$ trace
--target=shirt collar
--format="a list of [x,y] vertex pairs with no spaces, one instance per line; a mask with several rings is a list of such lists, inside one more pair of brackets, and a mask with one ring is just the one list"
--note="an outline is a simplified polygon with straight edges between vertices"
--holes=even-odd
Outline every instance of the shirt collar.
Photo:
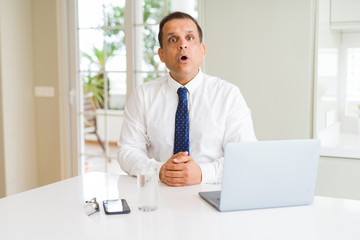
[[176,93],[179,87],[183,87],[187,88],[188,92],[191,93],[195,91],[196,89],[201,83],[204,77],[203,73],[200,68],[199,71],[197,75],[189,82],[185,85],[184,86],[179,83],[171,77],[170,72],[168,75],[168,82],[170,89],[172,89]]

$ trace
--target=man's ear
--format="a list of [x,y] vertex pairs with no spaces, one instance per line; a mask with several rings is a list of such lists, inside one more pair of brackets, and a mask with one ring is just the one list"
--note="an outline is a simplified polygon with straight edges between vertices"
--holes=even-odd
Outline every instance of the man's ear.
[[206,48],[204,44],[202,42],[201,44],[202,46],[203,56],[205,56]]
[[161,48],[158,49],[158,54],[160,58],[161,62],[165,63],[164,62],[163,53],[163,49]]

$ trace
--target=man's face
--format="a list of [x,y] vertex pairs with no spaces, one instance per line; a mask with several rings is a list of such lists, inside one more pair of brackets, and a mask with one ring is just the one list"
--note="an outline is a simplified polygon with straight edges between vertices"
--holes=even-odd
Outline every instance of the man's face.
[[162,39],[163,47],[158,50],[158,53],[161,61],[164,62],[169,70],[172,77],[181,84],[185,84],[194,78],[198,72],[200,66],[205,55],[205,46],[200,41],[199,34],[195,23],[189,19],[174,19],[167,22],[164,26]]

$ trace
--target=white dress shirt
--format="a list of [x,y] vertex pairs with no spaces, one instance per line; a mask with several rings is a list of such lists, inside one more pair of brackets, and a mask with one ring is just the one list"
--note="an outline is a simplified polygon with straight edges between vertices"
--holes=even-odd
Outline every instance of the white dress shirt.
[[[227,142],[250,141],[256,141],[250,111],[238,87],[230,83],[215,77],[207,75],[200,71],[197,76],[185,85],[188,91],[189,124],[190,154],[202,170],[202,183],[214,183],[221,181],[224,157],[224,148]],[[144,168],[155,167],[159,171],[162,165],[173,155],[174,141],[175,115],[178,103],[177,89],[182,86],[168,75],[158,79],[138,86],[131,96],[125,107],[123,124],[120,136],[118,158],[121,168],[130,175],[135,175]]]

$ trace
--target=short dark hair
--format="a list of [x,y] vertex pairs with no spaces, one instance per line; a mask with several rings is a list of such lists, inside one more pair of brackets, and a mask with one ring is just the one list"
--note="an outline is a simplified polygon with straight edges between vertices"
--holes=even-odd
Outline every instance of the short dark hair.
[[200,41],[201,43],[203,35],[202,30],[198,23],[191,15],[181,12],[173,12],[163,18],[159,25],[159,30],[158,39],[161,49],[163,46],[162,42],[163,34],[163,28],[166,23],[171,20],[178,19],[189,19],[193,21],[196,24],[199,35]]

